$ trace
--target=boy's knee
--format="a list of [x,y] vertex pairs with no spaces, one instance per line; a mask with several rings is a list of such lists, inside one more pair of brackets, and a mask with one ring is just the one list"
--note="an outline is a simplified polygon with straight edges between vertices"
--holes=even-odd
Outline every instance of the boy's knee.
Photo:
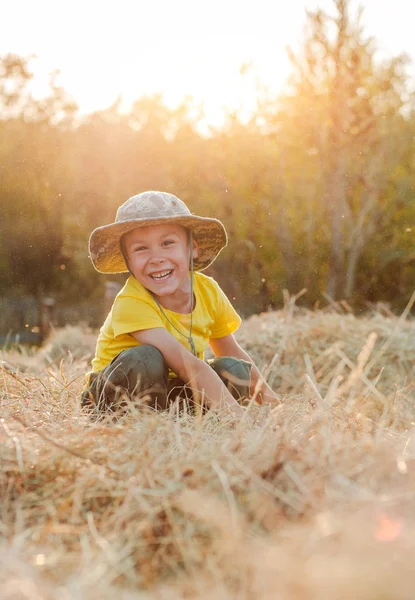
[[214,359],[212,366],[217,373],[229,379],[230,377],[245,381],[250,380],[251,364],[245,360],[237,359],[233,357],[218,357]]
[[124,351],[120,357],[126,372],[133,370],[145,374],[154,382],[162,380],[168,375],[168,367],[161,352],[153,346],[149,345],[140,345]]
[[144,394],[150,398],[157,399],[160,403],[166,394],[168,379],[168,367],[160,351],[152,346],[142,345],[130,348],[117,355],[105,369],[94,376],[89,387],[82,396],[82,406],[87,407],[92,399],[98,411],[110,409],[115,410],[122,405],[124,395],[133,399],[139,398]]
[[218,357],[209,363],[216,373],[217,373],[231,393],[237,399],[245,397],[249,397],[250,388],[251,370],[252,365],[247,361],[230,357]]

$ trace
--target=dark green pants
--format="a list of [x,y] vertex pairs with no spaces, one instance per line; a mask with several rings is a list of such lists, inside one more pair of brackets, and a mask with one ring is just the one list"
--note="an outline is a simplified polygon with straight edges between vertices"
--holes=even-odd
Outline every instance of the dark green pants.
[[[81,401],[82,406],[98,414],[105,412],[115,412],[126,407],[129,399],[138,405],[142,405],[155,409],[165,409],[178,398],[193,404],[191,388],[178,378],[170,379],[168,367],[160,351],[151,345],[141,345],[122,352],[112,360],[110,364],[101,371],[91,374],[89,386],[83,393]],[[251,363],[231,357],[219,357],[206,361],[218,375],[232,394],[237,400],[249,397]]]

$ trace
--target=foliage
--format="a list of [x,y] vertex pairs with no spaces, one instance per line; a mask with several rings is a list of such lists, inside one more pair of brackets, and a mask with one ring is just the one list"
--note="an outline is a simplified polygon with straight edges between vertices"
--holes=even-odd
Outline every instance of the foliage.
[[365,38],[358,16],[352,17],[346,0],[334,0],[335,17],[320,11],[308,14],[303,46],[297,57],[291,52],[293,68],[289,91],[276,97],[258,88],[257,110],[247,122],[237,113],[228,116],[223,127],[201,134],[202,113],[188,98],[175,110],[164,105],[162,95],[139,98],[127,113],[122,111],[119,100],[107,109],[81,118],[70,100],[52,75],[49,96],[41,101],[30,96],[30,60],[10,55],[0,58],[0,160],[1,164],[0,283],[5,290],[23,289],[32,294],[51,293],[68,302],[100,296],[105,279],[94,271],[87,257],[88,236],[94,227],[113,221],[117,207],[130,196],[146,189],[166,189],[182,197],[194,212],[223,219],[229,233],[229,245],[210,270],[244,315],[281,305],[283,288],[294,294],[306,287],[302,301],[311,305],[322,300],[323,293],[359,306],[378,301],[388,302],[395,310],[404,307],[415,286],[414,249],[415,205],[414,200],[415,118],[403,56],[379,62],[374,41]]

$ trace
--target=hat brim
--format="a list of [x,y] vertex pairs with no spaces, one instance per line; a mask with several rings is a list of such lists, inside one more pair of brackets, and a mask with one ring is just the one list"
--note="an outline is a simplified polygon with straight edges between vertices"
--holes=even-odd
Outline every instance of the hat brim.
[[122,236],[135,228],[172,223],[183,226],[191,230],[198,245],[198,255],[194,260],[194,269],[199,271],[207,268],[216,258],[219,253],[227,244],[227,234],[224,226],[218,219],[191,215],[175,217],[135,219],[98,227],[92,233],[89,240],[89,255],[96,270],[102,273],[111,274],[129,272],[121,250],[120,241]]

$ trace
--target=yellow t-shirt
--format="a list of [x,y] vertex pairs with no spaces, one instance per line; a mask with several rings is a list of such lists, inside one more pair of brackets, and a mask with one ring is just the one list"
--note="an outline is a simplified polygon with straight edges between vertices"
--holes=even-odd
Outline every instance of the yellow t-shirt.
[[[135,331],[154,328],[164,328],[172,334],[182,345],[191,351],[188,340],[190,328],[190,314],[181,314],[162,308],[169,319],[186,337],[181,336],[168,321],[163,314],[152,296],[134,277],[130,276],[123,288],[118,294],[100,332],[97,343],[95,357],[92,362],[92,372],[100,371],[106,366],[122,351],[141,344],[130,334]],[[198,356],[202,361],[210,339],[224,337],[236,331],[241,323],[241,319],[222,290],[215,280],[199,272],[194,272],[194,291],[196,302],[193,313],[192,336]]]

